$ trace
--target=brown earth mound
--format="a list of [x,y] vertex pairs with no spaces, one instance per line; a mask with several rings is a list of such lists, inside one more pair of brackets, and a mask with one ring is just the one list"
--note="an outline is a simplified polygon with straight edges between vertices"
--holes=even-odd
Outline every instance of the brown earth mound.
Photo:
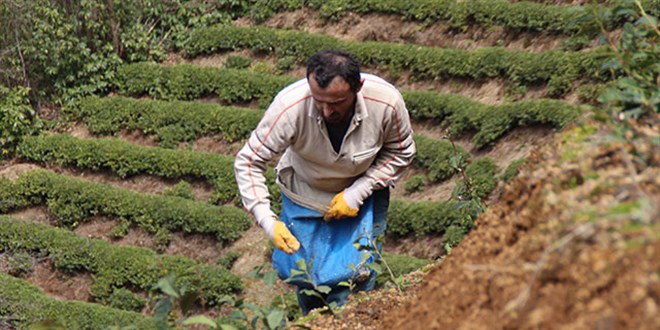
[[645,142],[615,142],[611,135],[601,134],[586,136],[582,128],[576,128],[532,155],[528,165],[514,182],[505,189],[500,200],[481,216],[467,238],[422,279],[422,284],[403,294],[390,291],[355,297],[341,313],[341,317],[319,316],[310,322],[313,328],[324,329],[640,329],[660,329],[660,220],[657,215],[660,202],[660,146]]

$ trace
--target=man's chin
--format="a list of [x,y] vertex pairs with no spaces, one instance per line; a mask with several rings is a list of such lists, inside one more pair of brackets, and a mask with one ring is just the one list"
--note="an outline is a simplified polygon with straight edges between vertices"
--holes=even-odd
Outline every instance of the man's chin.
[[324,121],[327,123],[332,124],[337,124],[341,123],[341,119],[340,117],[334,118],[336,117],[332,117],[330,118],[324,117]]

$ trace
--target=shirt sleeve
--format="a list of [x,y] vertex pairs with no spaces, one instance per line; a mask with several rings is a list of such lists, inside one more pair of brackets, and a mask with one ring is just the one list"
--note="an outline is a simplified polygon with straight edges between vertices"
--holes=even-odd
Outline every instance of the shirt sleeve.
[[248,140],[236,156],[234,166],[237,183],[243,205],[255,218],[258,224],[272,237],[276,216],[271,207],[268,190],[264,173],[267,168],[267,163],[289,146],[295,133],[289,118],[296,104],[286,107],[282,106],[281,102],[276,99],[265,112],[264,116],[250,136]]
[[354,183],[365,187],[361,190],[368,188],[374,190],[381,189],[386,187],[393,186],[403,170],[410,165],[416,152],[416,148],[413,136],[413,132],[408,111],[402,97],[399,97],[399,101],[393,107],[389,105],[388,109],[392,113],[385,125],[384,132],[385,136],[383,145],[376,159],[366,172],[362,180],[358,180]]

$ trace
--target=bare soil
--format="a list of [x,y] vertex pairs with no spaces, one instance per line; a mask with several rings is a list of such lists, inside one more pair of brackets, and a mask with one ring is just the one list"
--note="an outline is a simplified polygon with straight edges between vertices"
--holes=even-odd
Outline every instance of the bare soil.
[[[308,323],[315,329],[646,329],[660,329],[660,245],[658,209],[660,202],[660,157],[654,155],[660,148],[649,143],[614,143],[608,134],[599,134],[582,143],[571,137],[577,129],[553,140],[534,152],[518,177],[506,188],[499,201],[478,219],[474,229],[448,256],[440,261],[407,296],[394,292],[380,292],[372,294],[368,302],[352,300],[337,319],[321,314]],[[632,154],[645,155],[647,164],[638,163]],[[368,318],[360,314],[365,310],[372,311]],[[572,156],[577,150],[579,157]]]
[[[431,47],[454,48],[470,50],[486,47],[498,46],[513,50],[521,50],[529,52],[541,52],[556,49],[565,37],[548,35],[541,33],[513,31],[501,26],[493,26],[475,25],[462,30],[451,27],[446,21],[439,21],[429,24],[404,20],[400,15],[376,14],[364,14],[348,13],[338,21],[330,21],[322,19],[316,11],[306,8],[299,11],[278,13],[259,25],[281,29],[297,30],[313,33],[331,35],[343,40],[366,41],[379,41],[412,44]],[[241,18],[234,23],[238,26],[251,26],[255,24],[247,18]]]

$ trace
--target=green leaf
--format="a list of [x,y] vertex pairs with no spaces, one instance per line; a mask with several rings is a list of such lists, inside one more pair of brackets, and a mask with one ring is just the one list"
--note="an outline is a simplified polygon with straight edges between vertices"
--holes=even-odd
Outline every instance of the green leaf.
[[229,316],[231,319],[242,320],[246,321],[247,319],[246,314],[239,310],[233,310],[231,314]]
[[244,304],[243,307],[247,308],[253,312],[257,317],[264,317],[264,313],[262,309],[258,306],[253,304]]
[[621,68],[621,65],[619,61],[617,60],[611,60],[606,62],[600,67],[604,70],[608,69],[612,69],[617,70]]
[[658,21],[656,17],[650,16],[646,15],[648,16],[643,16],[638,19],[635,23],[637,25],[644,25],[649,27],[654,28],[658,26]]
[[329,294],[331,291],[332,290],[331,287],[322,285],[322,286],[315,287],[317,291],[322,293],[325,294]]
[[221,330],[237,330],[239,329],[229,324],[221,324],[220,327]]
[[320,294],[317,291],[309,289],[304,289],[299,291],[302,293],[308,296],[312,296],[320,298],[322,298]]
[[290,272],[290,276],[292,277],[297,275],[301,275],[305,274],[304,272],[299,270],[293,269],[291,269]]
[[160,290],[166,294],[175,298],[179,298],[180,296],[176,289],[175,288],[175,281],[173,275],[172,276],[171,274],[166,277],[162,278],[158,281],[157,286]]
[[281,325],[285,315],[284,311],[277,309],[273,310],[271,310],[266,317],[267,323],[270,329],[274,329]]
[[296,264],[300,270],[301,270],[305,272],[307,271],[307,267],[306,263],[304,259],[298,259],[297,261],[296,259]]
[[277,273],[274,271],[270,271],[272,272],[265,273],[263,277],[264,282],[268,285],[271,286],[274,284],[277,279]]
[[378,273],[382,273],[382,268],[380,264],[375,263],[371,263],[366,265],[367,267],[372,269],[373,270]]
[[217,329],[218,327],[217,323],[211,319],[204,315],[195,315],[197,316],[190,317],[186,319],[181,323],[184,325],[188,325],[199,324],[206,325],[212,328],[213,329]]

